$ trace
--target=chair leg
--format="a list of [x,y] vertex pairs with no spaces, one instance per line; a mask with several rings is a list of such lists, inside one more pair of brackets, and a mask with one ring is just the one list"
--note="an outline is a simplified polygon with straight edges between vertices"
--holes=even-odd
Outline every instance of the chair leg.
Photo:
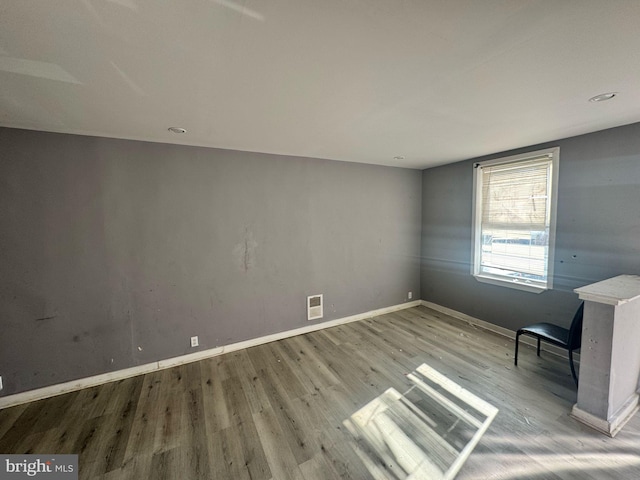
[[540,337],[537,337],[537,356],[540,357],[541,340]]
[[520,333],[517,333],[516,335],[515,346],[514,365],[517,366],[518,355],[519,339]]
[[578,381],[575,369],[573,357],[573,350],[569,349],[569,355],[570,365],[572,376],[576,385],[577,387],[578,385]]

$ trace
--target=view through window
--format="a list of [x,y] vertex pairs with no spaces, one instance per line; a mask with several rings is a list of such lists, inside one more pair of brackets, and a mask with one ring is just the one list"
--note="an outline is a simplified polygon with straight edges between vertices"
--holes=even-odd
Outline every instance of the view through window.
[[552,264],[555,228],[555,212],[556,182],[559,148],[555,148],[531,153],[474,164],[475,190],[474,205],[475,215],[473,257],[473,274],[478,280],[501,284],[531,291],[542,291],[552,287]]

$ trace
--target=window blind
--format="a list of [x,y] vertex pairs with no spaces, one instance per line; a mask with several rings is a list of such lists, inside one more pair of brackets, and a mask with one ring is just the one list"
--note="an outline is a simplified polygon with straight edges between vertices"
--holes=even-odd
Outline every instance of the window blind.
[[474,176],[472,273],[478,281],[537,293],[553,288],[553,264],[555,241],[555,220],[557,185],[557,170],[559,159],[559,147],[478,162],[474,166]]
[[545,156],[515,163],[480,167],[482,171],[482,212],[481,217],[483,230],[520,230],[543,231],[549,226],[550,216],[550,177],[551,159],[546,154]]

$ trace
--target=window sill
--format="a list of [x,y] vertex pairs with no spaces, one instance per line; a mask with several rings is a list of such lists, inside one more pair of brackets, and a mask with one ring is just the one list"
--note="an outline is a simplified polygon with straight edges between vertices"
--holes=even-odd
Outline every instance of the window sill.
[[473,275],[477,281],[504,287],[526,291],[532,293],[539,294],[551,288],[548,286],[538,286],[515,279],[510,279],[480,275]]

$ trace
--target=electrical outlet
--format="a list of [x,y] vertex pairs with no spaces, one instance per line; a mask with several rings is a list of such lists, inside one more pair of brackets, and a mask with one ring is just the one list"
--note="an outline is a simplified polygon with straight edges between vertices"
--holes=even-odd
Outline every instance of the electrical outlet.
[[191,339],[191,347],[195,347],[199,346],[199,343],[198,336],[192,336]]
[[2,378],[0,375],[0,391],[4,389],[3,388]]
[[412,298],[412,292],[408,292],[408,299],[411,300]]

